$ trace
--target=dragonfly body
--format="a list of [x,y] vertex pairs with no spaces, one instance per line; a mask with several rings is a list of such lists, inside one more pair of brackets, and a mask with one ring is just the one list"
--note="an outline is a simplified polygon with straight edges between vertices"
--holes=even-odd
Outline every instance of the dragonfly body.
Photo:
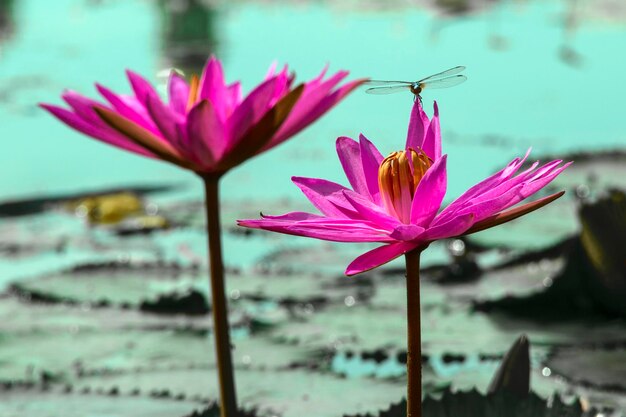
[[438,73],[414,82],[402,81],[392,81],[370,80],[365,83],[373,86],[365,91],[370,94],[389,94],[405,90],[408,90],[415,95],[416,99],[421,99],[421,94],[424,89],[446,88],[457,85],[467,80],[467,76],[458,74],[466,68],[463,66],[458,66],[448,70]]
[[411,84],[409,87],[410,90],[415,96],[420,97],[420,93],[422,92],[422,85],[419,83],[418,82]]

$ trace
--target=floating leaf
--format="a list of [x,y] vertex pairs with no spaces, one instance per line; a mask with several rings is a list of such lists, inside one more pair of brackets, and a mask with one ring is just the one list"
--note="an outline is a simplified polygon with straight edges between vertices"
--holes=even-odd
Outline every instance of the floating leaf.
[[[440,398],[427,397],[422,404],[422,417],[539,417],[581,417],[595,414],[585,414],[578,402],[568,405],[556,399],[550,404],[532,392],[526,398],[521,399],[509,393],[501,392],[493,394],[484,395],[475,390],[467,392],[453,392],[446,390]],[[401,403],[393,404],[377,413],[373,413],[350,415],[344,415],[344,417],[406,417],[406,403],[403,399]]]
[[[405,390],[404,384],[362,378],[352,379],[339,378],[331,375],[301,370],[284,370],[271,372],[253,369],[236,371],[235,378],[238,389],[238,399],[241,406],[247,409],[256,409],[260,416],[270,416],[279,414],[284,417],[323,416],[341,415],[346,412],[351,413],[382,408],[388,404],[400,400]],[[218,397],[216,370],[206,369],[189,369],[158,372],[143,372],[82,378],[77,383],[77,387],[89,387],[92,391],[96,389],[108,390],[117,386],[121,393],[130,392],[139,387],[142,391],[167,390],[174,394],[184,392],[191,398],[210,400]]]
[[203,407],[197,402],[186,400],[184,396],[177,398],[154,395],[141,396],[133,395],[121,395],[114,389],[99,393],[86,393],[74,391],[72,386],[68,385],[64,390],[37,387],[26,389],[19,387],[0,390],[0,414],[4,417],[50,417],[54,416],[73,417],[104,416],[129,417],[176,417],[191,414],[193,410]]
[[585,385],[606,390],[626,393],[626,344],[608,345],[588,348],[576,347],[569,347],[555,348],[550,354],[545,365],[553,372],[577,384]]

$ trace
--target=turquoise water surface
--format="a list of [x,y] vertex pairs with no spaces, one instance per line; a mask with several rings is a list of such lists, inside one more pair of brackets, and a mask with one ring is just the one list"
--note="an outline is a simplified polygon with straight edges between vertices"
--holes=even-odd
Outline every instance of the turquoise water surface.
[[[575,33],[562,22],[577,17],[565,1],[519,1],[503,2],[462,17],[442,17],[433,9],[400,7],[392,10],[369,10],[317,2],[294,5],[286,3],[227,2],[205,13],[207,28],[200,28],[199,55],[216,54],[224,63],[229,80],[241,79],[248,89],[261,79],[271,62],[289,63],[302,81],[315,75],[328,62],[331,70],[349,69],[354,77],[414,80],[455,65],[467,65],[468,82],[452,89],[424,93],[426,109],[435,98],[440,103],[445,152],[449,152],[449,196],[453,196],[532,146],[536,155],[625,146],[626,125],[622,102],[626,89],[617,60],[626,44],[626,28],[614,12],[612,19],[580,9]],[[60,102],[59,95],[65,87],[95,97],[95,80],[118,91],[128,91],[123,69],[130,68],[163,85],[165,69],[175,66],[184,67],[165,24],[175,2],[56,0],[52,8],[47,0],[8,2],[13,24],[12,33],[0,46],[0,122],[5,147],[0,159],[4,174],[0,180],[0,196],[8,198],[133,183],[186,183],[191,196],[198,193],[201,185],[188,173],[169,165],[128,154],[85,138],[62,125],[36,106],[37,102]],[[362,131],[387,153],[402,147],[412,100],[410,93],[373,97],[358,90],[336,109],[292,141],[229,174],[223,184],[227,199],[266,197],[300,197],[288,180],[291,175],[326,177],[344,181],[334,154],[334,139],[341,135],[356,136]],[[564,44],[569,50],[569,62],[562,60]]]
[[[39,410],[63,410],[69,416],[123,415],[182,416],[219,398],[207,311],[210,307],[201,180],[178,167],[125,152],[87,138],[63,125],[36,105],[41,102],[60,104],[64,88],[95,97],[94,81],[121,93],[130,91],[124,72],[127,68],[144,75],[163,91],[170,68],[198,73],[210,53],[222,59],[228,81],[241,80],[247,91],[263,78],[271,62],[288,63],[300,82],[314,77],[325,67],[351,70],[351,78],[415,80],[457,65],[466,65],[467,82],[452,89],[425,91],[422,102],[430,114],[435,98],[440,107],[444,152],[448,153],[448,201],[532,147],[536,158],[557,157],[579,152],[626,150],[625,86],[621,62],[626,44],[626,7],[618,0],[442,0],[298,1],[114,0],[0,0],[0,138],[5,145],[0,155],[0,381],[49,381],[56,392],[0,384],[0,411],[18,409],[18,416],[41,415]],[[222,181],[223,243],[239,400],[266,416],[324,416],[379,412],[400,399],[405,392],[406,292],[402,259],[354,279],[342,276],[347,263],[374,245],[338,244],[262,232],[248,233],[235,226],[235,218],[311,208],[290,181],[291,175],[321,177],[346,184],[335,154],[335,138],[365,133],[385,154],[403,148],[413,96],[408,93],[380,96],[365,94],[363,87],[294,139],[228,173]],[[563,249],[544,251],[577,232],[576,197],[613,187],[624,188],[624,159],[605,157],[576,161],[554,184],[568,191],[565,197],[526,218],[461,241],[433,243],[422,257],[422,322],[425,393],[438,394],[445,387],[486,390],[499,360],[522,332],[531,340],[532,387],[543,396],[558,392],[584,397],[590,403],[624,410],[624,321],[585,314],[552,323],[540,312],[536,320],[475,311],[475,303],[542,294],[567,277],[570,255]],[[174,185],[174,192],[140,195],[146,217],[162,219],[169,227],[124,231],[122,222],[112,226],[86,221],[87,205],[49,205],[35,216],[6,216],[7,201],[140,186]],[[430,4],[476,5],[456,14],[426,5]],[[153,303],[177,304],[168,314],[154,314]],[[205,310],[190,312],[194,298],[177,298],[189,292]],[[543,249],[521,260],[516,256]]]

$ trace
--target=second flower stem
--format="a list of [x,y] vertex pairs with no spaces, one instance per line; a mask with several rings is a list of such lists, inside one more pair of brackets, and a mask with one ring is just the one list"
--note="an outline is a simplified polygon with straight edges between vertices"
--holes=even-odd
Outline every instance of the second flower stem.
[[203,178],[205,186],[205,201],[206,209],[210,272],[210,281],[212,297],[212,313],[214,325],[214,334],[218,373],[219,380],[221,417],[237,417],[237,406],[233,367],[232,363],[229,331],[227,301],[225,295],[224,270],[222,256],[220,219],[219,208],[219,177],[212,177],[208,176]]
[[407,374],[408,378],[407,391],[407,417],[421,417],[422,389],[421,366],[421,327],[420,294],[420,276],[419,272],[421,251],[416,249],[405,254],[406,266],[407,296],[407,326],[408,330],[407,363]]

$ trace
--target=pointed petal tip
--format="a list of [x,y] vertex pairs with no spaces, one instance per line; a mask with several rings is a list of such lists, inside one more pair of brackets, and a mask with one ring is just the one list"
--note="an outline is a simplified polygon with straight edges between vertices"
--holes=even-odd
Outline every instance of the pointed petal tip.
[[351,276],[372,270],[393,260],[411,250],[417,248],[421,244],[413,242],[397,242],[380,246],[361,255],[352,261],[348,266],[344,272],[344,275]]
[[371,142],[364,134],[360,133],[359,136],[359,142],[364,142],[368,144],[372,144]]
[[530,213],[551,203],[564,195],[565,191],[563,190],[548,196],[499,213],[480,221],[476,223],[462,235],[467,235],[488,229],[508,222]]
[[336,139],[336,147],[338,147],[343,143],[349,141],[356,143],[358,143],[358,142],[351,138],[346,136],[341,136]]
[[140,77],[139,73],[136,72],[130,69],[126,68],[125,71],[126,75],[129,80],[132,80],[133,78]]
[[36,104],[38,105],[37,106],[45,110],[50,111],[51,111],[51,109],[59,108],[59,106],[54,105],[41,102],[40,102]]
[[362,271],[360,271],[353,269],[348,266],[345,270],[343,274],[349,277],[359,274]]

